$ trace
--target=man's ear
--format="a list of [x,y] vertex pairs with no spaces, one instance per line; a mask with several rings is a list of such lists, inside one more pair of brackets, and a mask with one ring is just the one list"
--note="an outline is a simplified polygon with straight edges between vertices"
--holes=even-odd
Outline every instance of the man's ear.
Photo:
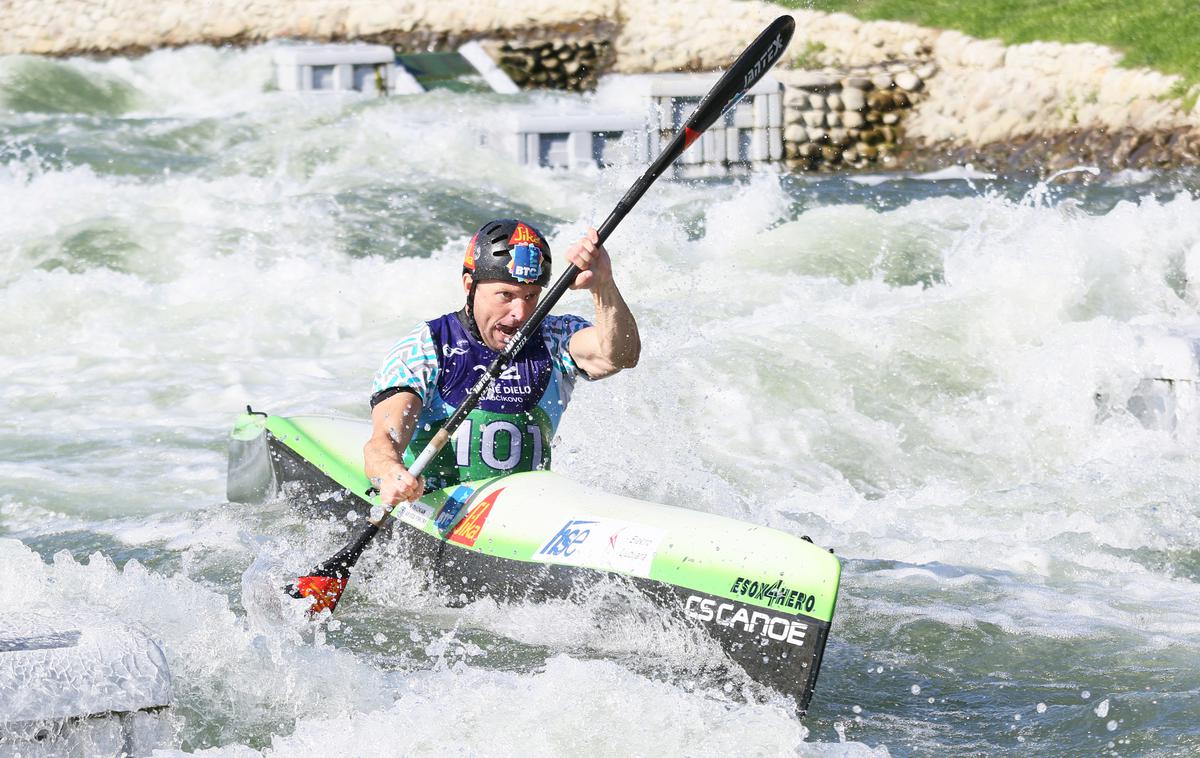
[[464,294],[469,293],[473,279],[472,275],[468,273],[463,273],[462,276]]

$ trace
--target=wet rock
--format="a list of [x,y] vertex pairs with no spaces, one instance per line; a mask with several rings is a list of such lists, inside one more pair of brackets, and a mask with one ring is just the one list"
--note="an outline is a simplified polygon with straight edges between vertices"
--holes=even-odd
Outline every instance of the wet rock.
[[860,88],[850,87],[843,87],[840,93],[840,97],[845,111],[861,111],[866,105],[866,94],[864,90]]
[[821,146],[820,153],[823,160],[828,163],[834,163],[840,161],[842,154],[841,149],[834,145],[828,144]]
[[816,71],[790,69],[778,69],[773,73],[776,78],[787,86],[802,89],[820,90],[832,87],[837,84],[837,79],[830,75]]
[[915,74],[909,71],[899,73],[895,77],[895,84],[899,89],[914,92],[919,91],[923,86],[923,81]]
[[867,101],[867,105],[870,111],[886,112],[895,109],[895,104],[890,92],[877,90],[868,94]]

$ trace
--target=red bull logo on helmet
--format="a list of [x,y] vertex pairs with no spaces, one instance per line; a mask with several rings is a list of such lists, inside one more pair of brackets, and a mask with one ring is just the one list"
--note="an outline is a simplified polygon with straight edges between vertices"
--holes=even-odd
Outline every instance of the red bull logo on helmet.
[[540,277],[542,273],[542,252],[540,246],[541,239],[537,233],[524,223],[519,223],[511,236],[509,240],[511,258],[507,266],[509,272],[515,280],[525,283],[535,283]]
[[475,268],[475,245],[478,234],[477,232],[471,239],[468,244],[465,255],[463,264],[464,268],[474,272]]

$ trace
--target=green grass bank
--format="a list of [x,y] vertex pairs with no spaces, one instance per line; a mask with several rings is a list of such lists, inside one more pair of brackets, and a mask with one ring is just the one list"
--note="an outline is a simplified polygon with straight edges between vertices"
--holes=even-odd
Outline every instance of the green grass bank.
[[844,12],[861,19],[905,21],[928,27],[955,29],[979,38],[997,38],[1008,44],[1042,41],[1069,43],[1091,42],[1109,46],[1124,53],[1123,64],[1128,67],[1149,67],[1168,73],[1180,74],[1190,83],[1200,82],[1200,4],[1195,0],[1004,0],[781,0],[784,6],[830,12]]

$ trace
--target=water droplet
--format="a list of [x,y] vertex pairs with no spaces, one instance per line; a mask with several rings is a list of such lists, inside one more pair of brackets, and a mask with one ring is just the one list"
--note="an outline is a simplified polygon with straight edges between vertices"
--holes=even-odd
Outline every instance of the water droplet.
[[1036,706],[1037,713],[1045,713],[1047,709],[1047,705],[1043,702],[1039,702]]
[[1090,691],[1086,690],[1085,690],[1081,692],[1081,698],[1085,700],[1090,699],[1091,695]]
[[1016,721],[1020,721],[1022,718],[1021,714],[1015,714],[1013,717],[1015,722]]
[[1108,715],[1109,707],[1109,699],[1104,699],[1094,708],[1094,712],[1098,718],[1104,718]]
[[377,644],[383,644],[388,640],[387,636],[382,633],[376,633],[373,637],[374,642]]
[[1118,726],[1118,722],[1115,720],[1109,720],[1106,725],[1107,730],[1111,732],[1116,730]]
[[910,689],[913,695],[917,695],[921,693],[921,688],[919,685],[913,684]]
[[337,630],[341,628],[342,622],[336,619],[331,619],[326,626],[330,630]]
[[853,705],[855,706],[852,706],[852,710],[855,714],[859,714],[863,711],[862,710],[861,706],[857,705]]

